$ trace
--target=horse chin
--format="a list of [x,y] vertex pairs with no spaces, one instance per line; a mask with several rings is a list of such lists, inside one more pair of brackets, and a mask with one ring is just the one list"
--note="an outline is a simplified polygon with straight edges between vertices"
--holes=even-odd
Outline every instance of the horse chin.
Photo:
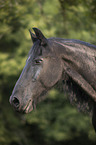
[[24,114],[25,113],[28,113],[32,111],[33,109],[32,100],[29,100],[27,104],[23,109]]

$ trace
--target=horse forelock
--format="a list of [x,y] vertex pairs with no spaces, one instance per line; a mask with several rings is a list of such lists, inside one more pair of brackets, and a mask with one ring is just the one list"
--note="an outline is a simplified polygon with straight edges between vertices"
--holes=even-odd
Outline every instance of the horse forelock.
[[39,40],[35,42],[30,50],[28,54],[28,58],[31,54],[32,58],[33,58],[39,55],[40,55],[40,41]]

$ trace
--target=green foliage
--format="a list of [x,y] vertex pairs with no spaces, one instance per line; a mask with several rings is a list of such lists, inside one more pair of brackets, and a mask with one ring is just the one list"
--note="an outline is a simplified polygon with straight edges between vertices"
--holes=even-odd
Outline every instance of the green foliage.
[[8,101],[12,91],[14,85],[19,76],[21,71],[24,67],[28,52],[32,46],[31,41],[28,29],[33,27],[37,27],[42,30],[46,37],[60,37],[65,38],[80,39],[95,44],[96,32],[96,25],[95,21],[96,15],[96,4],[95,0],[91,1],[92,0],[80,0],[76,1],[70,0],[50,0],[46,1],[42,0],[12,0],[8,1],[4,0],[0,0],[0,145],[31,145],[46,144],[51,145],[58,144],[62,145],[63,144],[67,145],[71,144],[78,145],[76,144],[85,145],[93,145],[96,140],[94,131],[92,127],[90,117],[84,114],[80,113],[72,106],[68,102],[64,95],[56,90],[52,90],[48,95],[46,100],[41,103],[37,105],[37,109],[28,115],[24,115],[16,113],[11,107]]

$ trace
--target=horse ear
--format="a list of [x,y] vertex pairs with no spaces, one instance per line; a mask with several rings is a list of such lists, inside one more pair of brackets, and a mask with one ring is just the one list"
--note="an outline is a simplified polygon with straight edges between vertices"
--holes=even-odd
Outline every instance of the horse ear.
[[33,43],[37,41],[38,40],[35,34],[32,33],[30,29],[29,30],[31,37]]
[[41,44],[42,45],[46,45],[47,44],[47,40],[41,31],[37,28],[33,28],[33,29],[35,33],[37,38],[40,40]]

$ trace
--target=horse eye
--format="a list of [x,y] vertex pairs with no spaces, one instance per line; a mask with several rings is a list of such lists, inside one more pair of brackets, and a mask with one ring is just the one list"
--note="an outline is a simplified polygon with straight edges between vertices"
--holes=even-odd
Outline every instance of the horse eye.
[[35,59],[35,63],[38,64],[40,64],[42,61],[42,59]]

